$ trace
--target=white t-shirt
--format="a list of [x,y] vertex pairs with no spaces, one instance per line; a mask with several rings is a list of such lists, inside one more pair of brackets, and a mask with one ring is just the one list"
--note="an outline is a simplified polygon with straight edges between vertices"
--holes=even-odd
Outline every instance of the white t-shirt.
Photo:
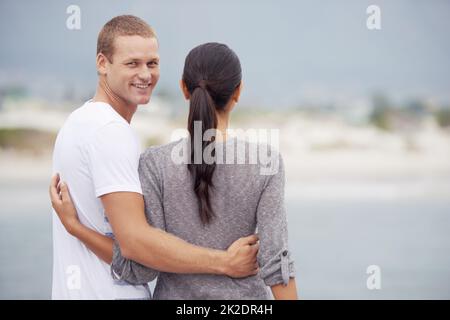
[[[76,207],[80,221],[89,228],[106,235],[113,236],[101,202],[99,197],[105,194],[120,191],[124,191],[142,193],[138,172],[138,165],[140,153],[140,145],[139,140],[129,124],[107,103],[87,101],[83,106],[72,112],[58,134],[55,145],[53,157],[53,173],[60,173],[61,179],[67,183],[71,197]],[[53,213],[53,276],[52,299],[150,299],[150,293],[147,286],[134,286],[115,280],[111,277],[110,266],[101,260],[80,241],[68,233],[55,213]]]

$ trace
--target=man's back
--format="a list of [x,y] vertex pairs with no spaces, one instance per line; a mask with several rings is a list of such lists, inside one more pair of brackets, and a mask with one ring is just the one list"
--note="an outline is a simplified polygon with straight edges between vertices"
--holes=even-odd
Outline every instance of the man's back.
[[[111,228],[105,216],[100,196],[112,192],[120,191],[141,192],[139,181],[137,175],[137,164],[139,157],[139,142],[128,123],[108,104],[99,102],[88,102],[72,113],[58,134],[53,155],[53,171],[59,173],[61,177],[70,187],[70,192],[78,213],[80,221],[89,228],[106,235],[112,236]],[[109,265],[102,261],[78,240],[67,233],[56,214],[53,214],[53,282],[52,299],[137,299],[150,297],[147,288],[143,286],[134,287],[117,282],[111,278]]]

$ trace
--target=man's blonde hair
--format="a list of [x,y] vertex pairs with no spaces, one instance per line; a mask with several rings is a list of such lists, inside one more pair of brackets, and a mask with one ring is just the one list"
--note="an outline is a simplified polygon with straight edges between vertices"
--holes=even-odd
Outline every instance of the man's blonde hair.
[[136,35],[148,38],[156,38],[156,34],[152,27],[148,25],[144,20],[132,15],[122,15],[113,18],[105,24],[98,35],[97,46],[97,55],[101,53],[106,56],[108,60],[112,62],[112,57],[114,53],[114,41],[117,36],[131,36]]

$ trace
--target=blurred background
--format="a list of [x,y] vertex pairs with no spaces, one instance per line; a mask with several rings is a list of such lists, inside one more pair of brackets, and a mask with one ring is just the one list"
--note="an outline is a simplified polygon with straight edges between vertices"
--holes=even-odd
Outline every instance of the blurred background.
[[[272,128],[280,130],[280,148],[286,164],[286,198],[290,246],[296,262],[298,288],[301,299],[450,299],[450,110],[450,1],[440,1],[249,1],[24,1],[1,0],[0,8],[0,299],[49,299],[51,295],[52,253],[51,208],[47,193],[51,172],[52,148],[57,132],[69,114],[93,96],[97,79],[95,67],[96,38],[103,24],[116,15],[133,14],[142,18],[155,28],[160,42],[161,78],[149,105],[140,107],[132,123],[142,140],[144,147],[169,142],[173,129],[186,127],[187,107],[178,88],[185,56],[196,45],[211,41],[226,43],[238,54],[243,68],[244,91],[231,119],[231,128]],[[380,7],[381,29],[372,31],[366,26],[368,5]],[[380,267],[381,288],[372,290],[367,286],[368,268],[371,264]],[[70,4],[80,8],[80,29],[67,28]]]

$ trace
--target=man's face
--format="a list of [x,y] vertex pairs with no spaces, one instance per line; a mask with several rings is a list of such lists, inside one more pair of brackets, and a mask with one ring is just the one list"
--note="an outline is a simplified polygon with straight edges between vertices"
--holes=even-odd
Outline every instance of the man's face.
[[160,72],[159,65],[158,44],[156,38],[144,38],[140,36],[118,36],[114,42],[114,53],[112,57],[112,63],[106,63],[106,80],[111,90],[128,104],[135,105],[148,104],[151,94],[159,79]]

